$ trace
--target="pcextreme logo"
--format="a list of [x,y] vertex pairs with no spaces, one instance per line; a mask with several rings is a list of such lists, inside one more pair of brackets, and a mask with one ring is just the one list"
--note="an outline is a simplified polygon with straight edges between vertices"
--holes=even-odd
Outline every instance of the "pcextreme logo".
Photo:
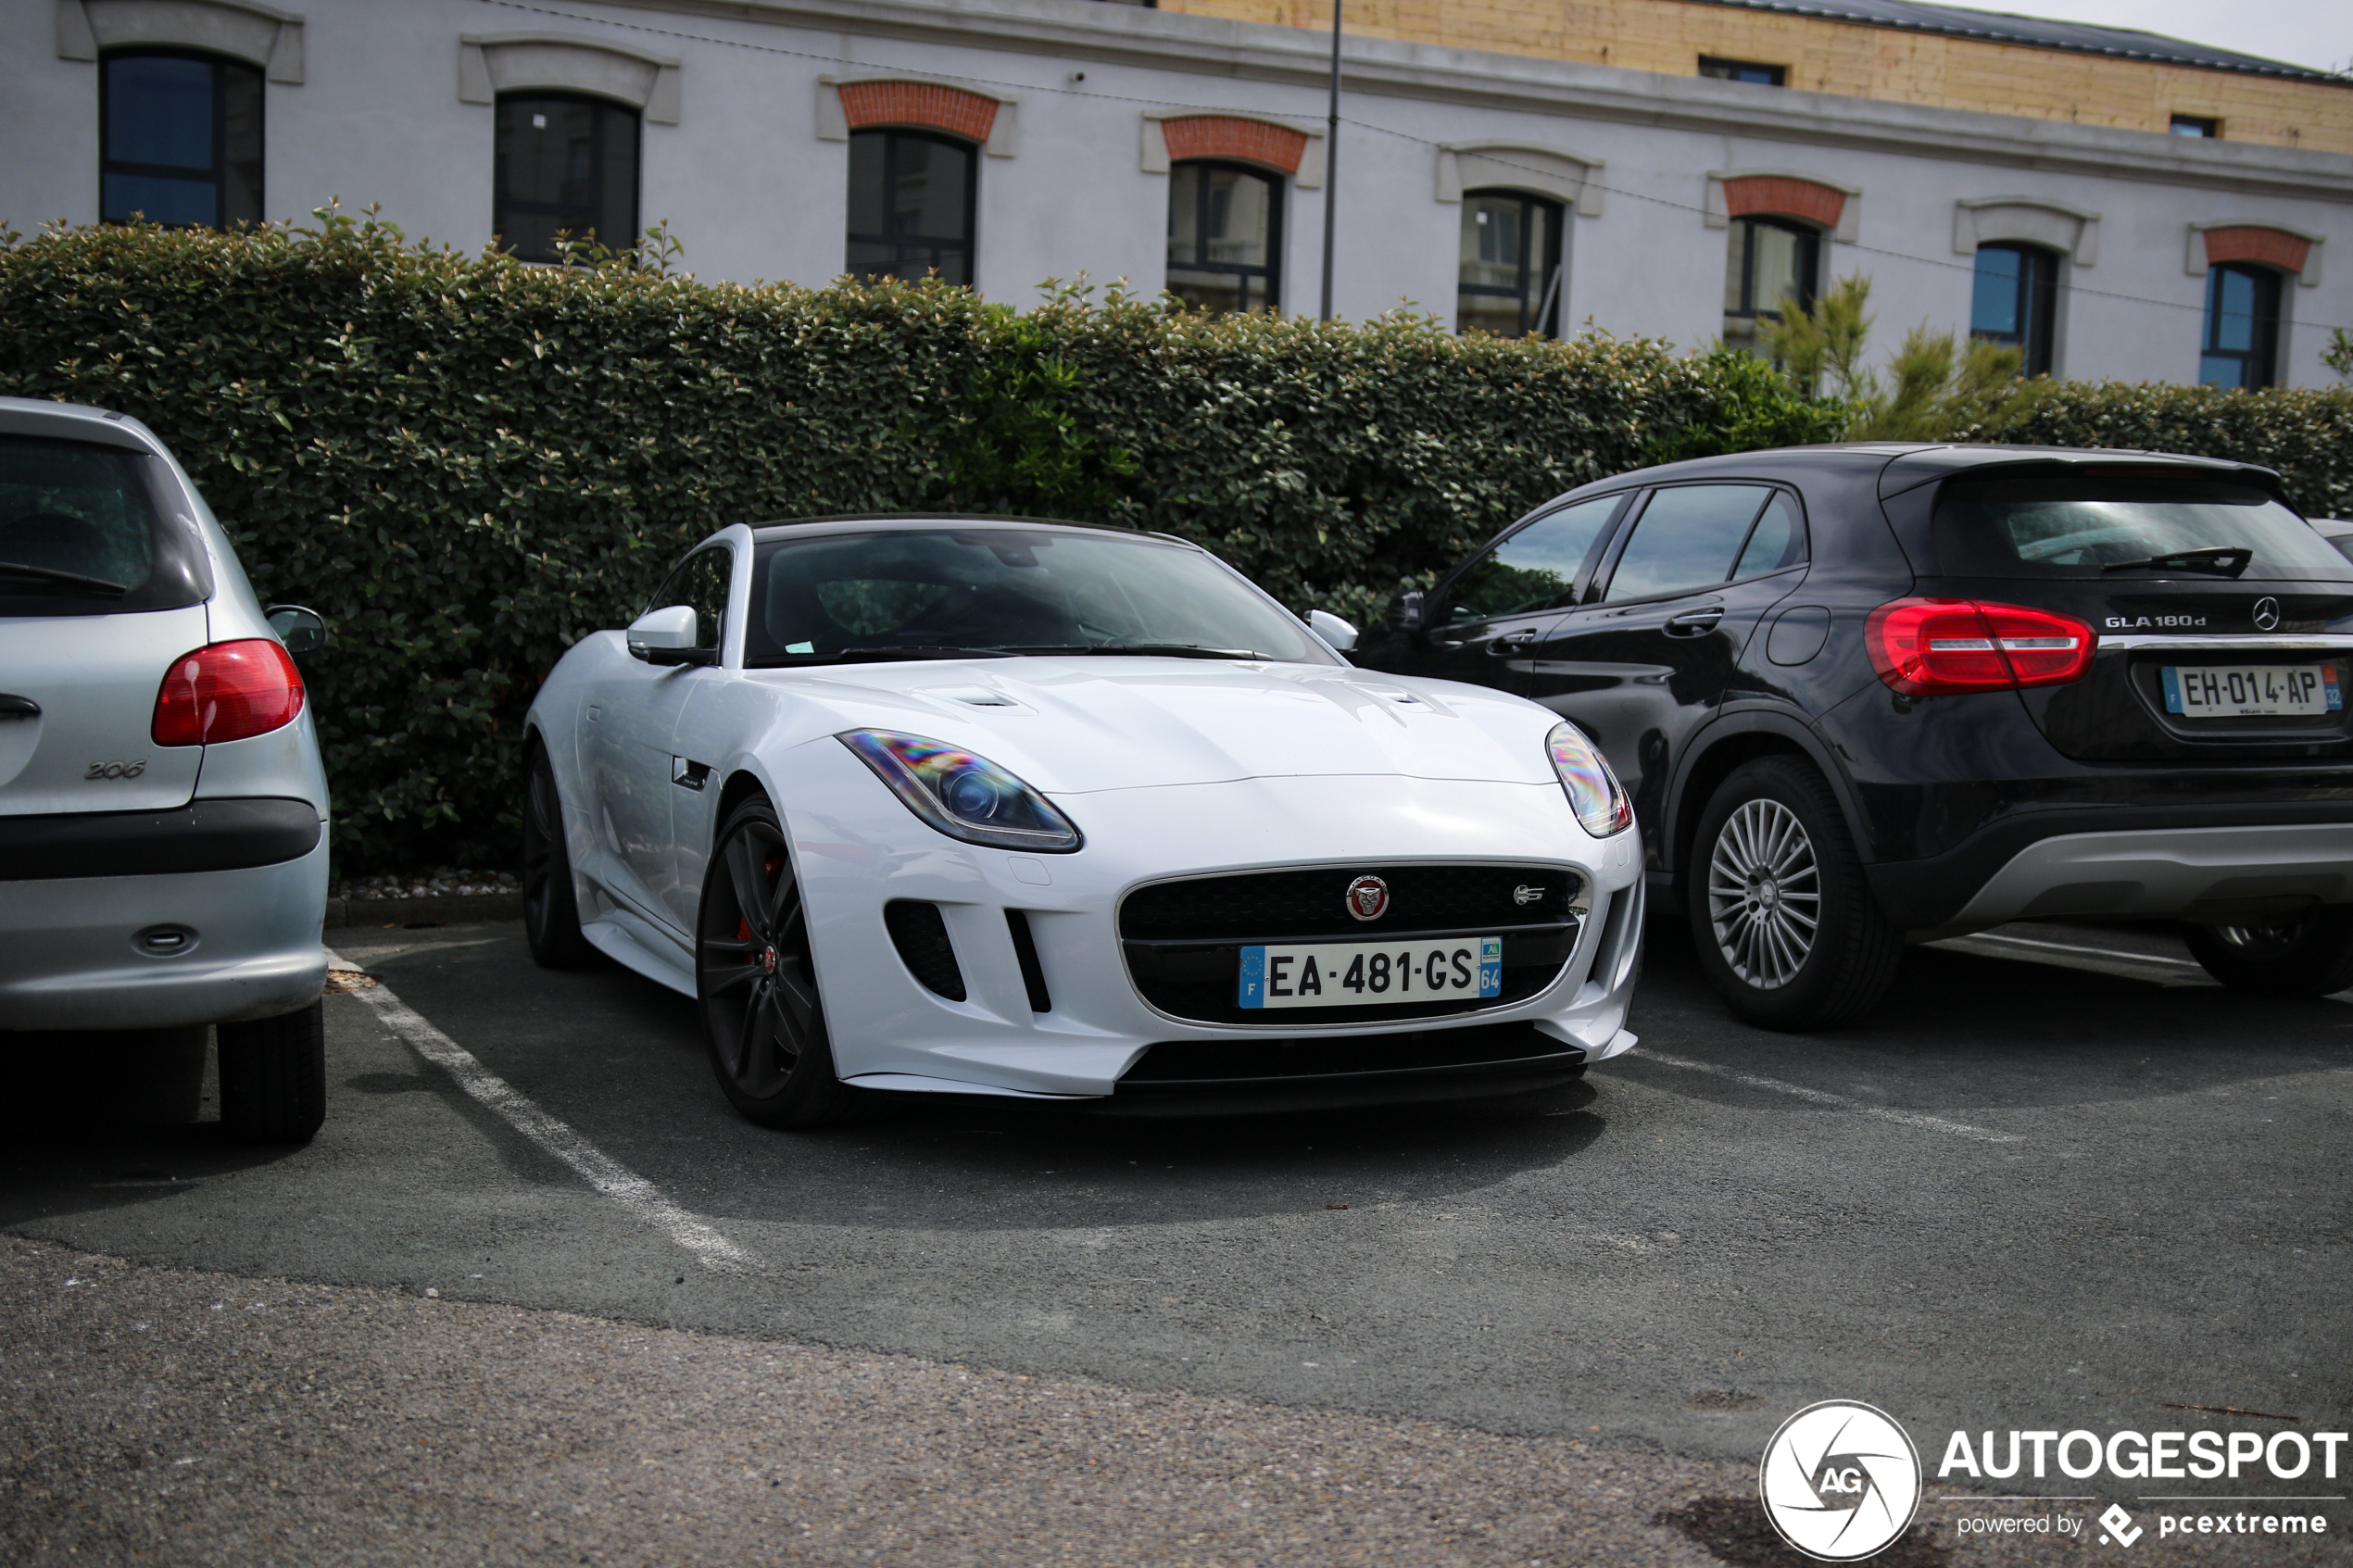
[[1768,1441],[1760,1468],[1760,1499],[1768,1519],[1792,1548],[1815,1560],[1843,1563],[1870,1557],[1893,1543],[1910,1524],[1920,1500],[1922,1466],[1917,1450],[1901,1425],[1877,1408],[1851,1401],[1827,1400],[1809,1406],[1789,1418]]

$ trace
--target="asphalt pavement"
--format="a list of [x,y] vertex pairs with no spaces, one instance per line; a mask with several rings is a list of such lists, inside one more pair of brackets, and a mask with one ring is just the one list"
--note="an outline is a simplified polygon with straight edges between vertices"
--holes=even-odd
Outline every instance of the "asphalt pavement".
[[[336,932],[336,950],[384,984],[329,1000],[332,1114],[308,1149],[241,1150],[209,1123],[144,1131],[90,1113],[104,1069],[21,1063],[0,1163],[0,1228],[11,1233],[0,1335],[19,1374],[0,1407],[19,1556],[62,1552],[80,1519],[141,1540],[138,1511],[90,1472],[44,1471],[89,1444],[96,1417],[26,1403],[51,1382],[149,1388],[146,1422],[185,1397],[168,1372],[112,1372],[94,1336],[127,1334],[50,1275],[104,1269],[113,1298],[226,1299],[220,1276],[270,1281],[287,1303],[333,1299],[260,1382],[335,1362],[341,1324],[372,1323],[350,1355],[467,1364],[452,1345],[550,1334],[612,1386],[613,1409],[540,1423],[570,1454],[610,1454],[664,1384],[627,1345],[694,1345],[691,1364],[750,1369],[779,1357],[843,1412],[830,1437],[883,1455],[937,1378],[1043,1391],[1100,1459],[1127,1452],[1119,1409],[1164,1410],[1181,1468],[1239,1437],[1278,1472],[1305,1451],[1364,1454],[1357,1501],[1285,1482],[1259,1536],[1177,1488],[1152,1504],[1133,1464],[1086,1498],[1102,1529],[1059,1545],[973,1521],[970,1561],[1335,1561],[1595,1562],[1773,1561],[1736,1513],[1773,1428],[1815,1399],[1859,1399],[1896,1415],[1934,1461],[1948,1431],[2264,1424],[2202,1406],[2341,1432],[2351,1419],[2353,999],[2273,1004],[2223,993],[2163,930],[2027,925],[1910,953],[1899,991],[1869,1025],[1807,1037],[1746,1030],[1706,995],[1678,936],[1656,930],[1634,1021],[1642,1049],[1553,1095],[1432,1108],[1189,1122],[1115,1121],[979,1102],[896,1105],[846,1129],[779,1135],[736,1120],[715,1089],[686,1001],[620,971],[556,975],[531,966],[515,924]],[[802,1477],[786,1560],[960,1561],[937,1534],[814,1536],[855,1503]],[[2353,1510],[2324,1500],[2335,1535],[2293,1542],[2143,1541],[2134,1561],[2347,1561]],[[1920,1561],[2044,1560],[2034,1541],[1956,1540],[1961,1486],[1931,1476]],[[555,1561],[553,1539],[473,1529],[484,1561]],[[702,1481],[626,1512],[637,1524],[715,1506]],[[594,1538],[618,1561],[664,1561],[618,1513]],[[963,1486],[951,1464],[911,1507],[929,1529]],[[680,1410],[726,1410],[714,1373],[672,1388]],[[988,1420],[943,1427],[943,1451],[994,1451]],[[559,1474],[499,1449],[518,1497]],[[378,1561],[321,1524],[317,1560]],[[505,1422],[493,1378],[454,1406]],[[2075,1486],[2056,1477],[1999,1485],[2048,1497]],[[1318,1505],[1367,1534],[1313,1524]]]

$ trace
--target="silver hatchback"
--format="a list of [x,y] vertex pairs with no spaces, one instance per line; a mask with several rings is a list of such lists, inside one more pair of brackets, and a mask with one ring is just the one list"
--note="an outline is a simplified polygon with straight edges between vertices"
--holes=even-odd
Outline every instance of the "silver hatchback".
[[325,627],[308,608],[260,606],[225,533],[164,443],[136,420],[94,408],[0,397],[0,1039],[106,1054],[115,1067],[178,1075],[192,1115],[208,1025],[217,1038],[221,1118],[233,1133],[260,1142],[308,1140],[324,1118],[324,1070],[321,999],[327,965],[321,936],[328,864],[328,794],[307,692],[292,655],[321,646]]

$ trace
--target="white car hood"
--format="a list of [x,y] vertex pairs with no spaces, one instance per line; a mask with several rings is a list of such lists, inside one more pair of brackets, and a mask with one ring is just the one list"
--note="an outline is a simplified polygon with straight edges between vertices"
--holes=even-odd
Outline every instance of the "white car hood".
[[841,729],[862,726],[904,731],[978,752],[1051,795],[1291,776],[1365,775],[1541,784],[1555,782],[1541,740],[1557,717],[1523,699],[1453,683],[1404,679],[1343,667],[1147,658],[1089,657],[890,663],[811,671],[752,672],[839,715]]

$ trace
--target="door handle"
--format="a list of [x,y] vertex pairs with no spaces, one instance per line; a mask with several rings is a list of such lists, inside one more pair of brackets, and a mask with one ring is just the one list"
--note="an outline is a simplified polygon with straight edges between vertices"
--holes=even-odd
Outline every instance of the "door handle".
[[1721,621],[1725,612],[1722,607],[1707,607],[1676,615],[1666,621],[1664,629],[1668,635],[1690,637],[1703,635],[1712,631]]
[[1506,657],[1527,650],[1537,642],[1539,633],[1534,630],[1523,630],[1497,636],[1488,644],[1487,650],[1492,657]]

